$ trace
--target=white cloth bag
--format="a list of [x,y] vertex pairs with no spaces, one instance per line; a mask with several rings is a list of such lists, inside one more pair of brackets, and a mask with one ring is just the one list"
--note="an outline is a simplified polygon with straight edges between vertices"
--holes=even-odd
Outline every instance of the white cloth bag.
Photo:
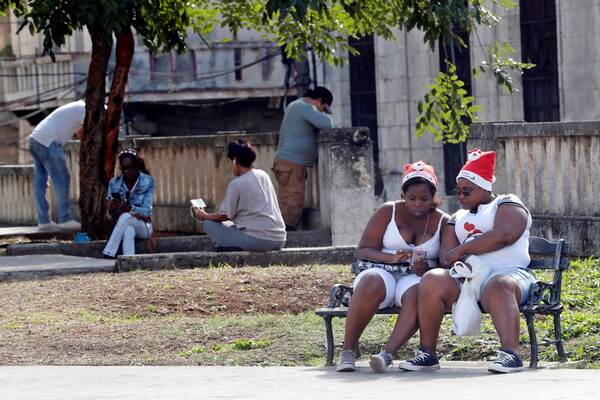
[[[475,256],[469,256],[464,263],[458,261],[450,270],[450,275],[455,278],[465,278],[458,300],[452,307],[452,329],[455,334],[461,336],[469,336],[478,334],[481,329],[481,318],[482,314],[478,304],[480,297],[480,288],[482,283],[489,274],[491,269],[489,265]],[[465,264],[465,263],[471,265],[471,270]]]

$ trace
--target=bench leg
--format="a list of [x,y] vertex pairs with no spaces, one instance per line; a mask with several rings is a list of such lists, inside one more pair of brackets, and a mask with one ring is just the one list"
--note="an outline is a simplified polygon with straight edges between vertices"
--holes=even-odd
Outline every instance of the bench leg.
[[554,315],[554,330],[556,342],[556,346],[560,361],[565,363],[567,360],[566,354],[565,352],[562,333],[561,322],[561,316],[560,312]]
[[334,340],[333,336],[332,317],[330,316],[323,316],[325,323],[326,332],[327,352],[326,361],[326,365],[333,365]]
[[531,352],[531,357],[530,361],[529,368],[537,368],[538,358],[538,347],[536,334],[535,330],[534,319],[534,314],[526,313],[524,315],[526,320],[529,336]]

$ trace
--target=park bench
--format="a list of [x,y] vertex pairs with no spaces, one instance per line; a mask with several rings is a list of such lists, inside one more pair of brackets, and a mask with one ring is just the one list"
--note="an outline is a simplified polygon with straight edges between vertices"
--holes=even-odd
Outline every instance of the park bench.
[[[555,344],[559,357],[562,362],[566,361],[561,325],[561,313],[564,308],[561,304],[562,272],[568,268],[569,264],[568,254],[572,244],[561,239],[556,242],[551,242],[541,237],[530,237],[529,244],[529,250],[531,261],[528,268],[532,270],[546,270],[553,271],[552,281],[548,282],[538,280],[530,289],[529,301],[520,307],[520,311],[525,318],[529,335],[531,354],[529,368],[537,368],[539,347]],[[340,284],[336,284],[331,288],[329,304],[324,308],[317,309],[315,313],[324,319],[326,332],[327,356],[326,362],[328,366],[333,363],[334,347],[341,347],[341,343],[335,344],[332,322],[334,317],[345,318],[353,291],[352,287]],[[538,341],[534,325],[536,315],[552,316],[554,324],[554,337]],[[378,310],[376,314],[383,315],[398,314],[400,307],[391,307]],[[356,264],[352,264],[352,272],[357,275]]]

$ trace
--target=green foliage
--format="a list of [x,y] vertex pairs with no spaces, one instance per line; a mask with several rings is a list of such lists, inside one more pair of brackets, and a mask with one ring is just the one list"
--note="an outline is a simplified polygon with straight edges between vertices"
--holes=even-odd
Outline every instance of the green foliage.
[[442,72],[435,79],[435,84],[429,86],[429,90],[425,95],[423,100],[418,102],[418,110],[420,115],[417,119],[416,132],[417,137],[422,136],[426,131],[434,135],[436,141],[442,140],[449,143],[457,143],[465,140],[468,134],[468,123],[480,120],[473,114],[483,108],[470,104],[474,101],[472,96],[467,96],[467,91],[463,88],[464,84],[456,74],[456,67],[447,61],[448,73]]
[[[349,54],[358,53],[346,40],[372,34],[393,41],[398,31],[418,29],[423,32],[423,40],[434,51],[440,39],[465,47],[465,42],[455,33],[457,28],[469,33],[481,26],[491,28],[498,23],[499,17],[491,11],[490,5],[510,9],[517,3],[506,0],[433,0],[177,0],[15,0],[0,0],[0,11],[5,12],[11,8],[22,20],[21,29],[27,27],[31,33],[42,32],[44,53],[54,57],[53,46],[61,46],[74,30],[86,28],[98,32],[108,40],[131,27],[140,35],[145,45],[152,50],[185,51],[188,32],[199,34],[208,44],[210,34],[218,25],[229,29],[233,38],[243,29],[256,30],[282,46],[288,57],[301,58],[309,49],[333,66],[344,65]],[[473,98],[466,95],[463,82],[458,79],[453,70],[439,75],[419,105],[419,116],[416,129],[418,137],[427,132],[433,134],[436,140],[453,143],[466,140],[469,122],[477,120],[473,114],[482,108],[472,105]],[[511,72],[522,73],[523,69],[534,66],[503,57],[514,51],[508,46],[495,44],[490,50],[490,58],[472,71],[476,74],[491,71],[498,84],[512,93],[514,89]]]
[[248,350],[264,348],[268,346],[269,346],[270,342],[271,341],[267,340],[255,342],[252,340],[238,340],[231,346],[235,349],[240,350]]
[[491,71],[496,80],[498,86],[502,87],[512,94],[516,90],[513,83],[511,72],[521,75],[525,69],[532,69],[536,64],[518,62],[511,58],[504,58],[504,56],[508,56],[516,51],[508,44],[499,45],[497,42],[489,48],[490,57],[490,61],[483,61],[479,67],[472,67],[473,75],[477,78],[480,71],[484,73]]
[[200,34],[212,31],[217,21],[218,10],[198,6],[209,2],[201,1],[194,3],[184,0],[35,0],[2,0],[0,4],[0,12],[6,13],[10,8],[14,9],[14,14],[22,20],[18,33],[26,27],[31,34],[41,33],[43,38],[43,54],[48,54],[54,59],[53,46],[63,46],[67,37],[72,35],[74,31],[86,28],[91,31],[99,32],[110,41],[114,35],[126,32],[132,26],[141,37],[145,45],[154,51],[161,49],[166,51],[175,50],[179,52],[185,51],[188,30]]

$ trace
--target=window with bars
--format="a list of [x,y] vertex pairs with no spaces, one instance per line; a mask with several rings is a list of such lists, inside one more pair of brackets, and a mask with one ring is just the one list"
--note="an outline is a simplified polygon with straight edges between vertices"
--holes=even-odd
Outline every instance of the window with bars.
[[197,76],[196,71],[195,53],[193,49],[186,53],[178,54],[169,53],[167,54],[158,54],[150,53],[151,75],[151,79],[153,83],[187,82],[196,80]]
[[526,122],[560,121],[559,103],[557,44],[556,0],[520,0],[520,17],[522,61],[536,64],[536,67],[525,71],[522,80],[522,86],[524,110],[524,118]]

